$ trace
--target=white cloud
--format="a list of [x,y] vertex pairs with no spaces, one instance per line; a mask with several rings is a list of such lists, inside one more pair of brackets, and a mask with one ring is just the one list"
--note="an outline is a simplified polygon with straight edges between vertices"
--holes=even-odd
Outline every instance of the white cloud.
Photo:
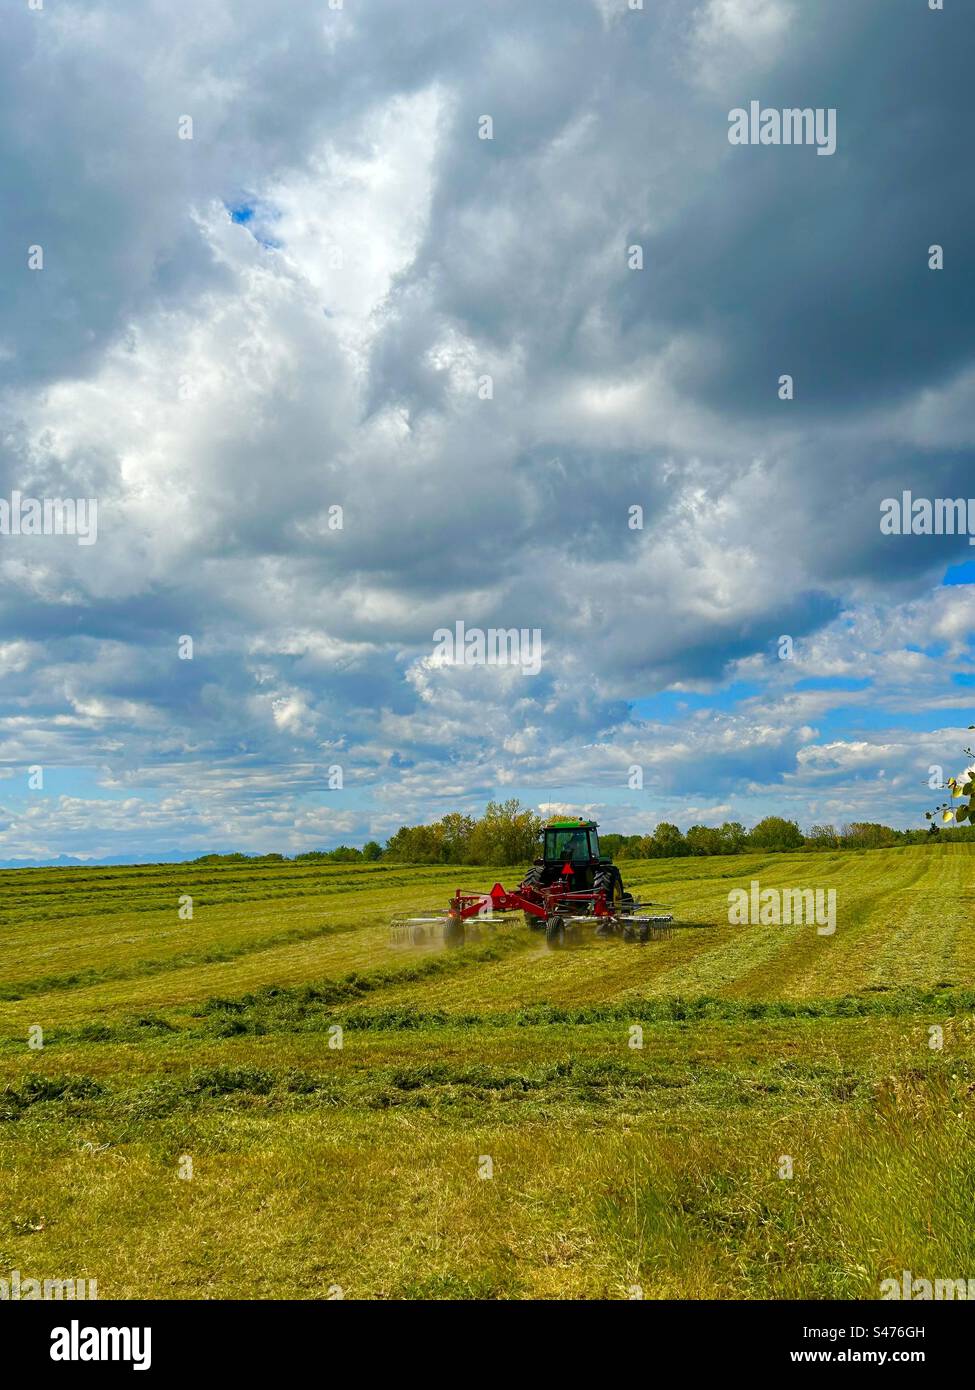
[[708,0],[696,13],[692,31],[691,51],[695,78],[704,88],[720,90],[732,80],[744,80],[773,65],[782,52],[796,18],[796,6],[783,0]]

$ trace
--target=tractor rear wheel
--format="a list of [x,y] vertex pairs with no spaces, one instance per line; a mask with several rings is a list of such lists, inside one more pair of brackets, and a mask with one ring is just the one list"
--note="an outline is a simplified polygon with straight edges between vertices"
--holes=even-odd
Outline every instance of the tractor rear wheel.
[[[522,884],[522,888],[539,890],[543,887],[544,869],[537,865],[528,870]],[[528,912],[523,912],[524,924],[532,930],[542,930],[545,925],[545,919]]]
[[593,882],[593,892],[597,893],[601,891],[605,892],[607,908],[612,912],[619,912],[623,904],[624,898],[621,875],[614,865],[597,870]]
[[560,948],[565,945],[566,935],[566,928],[564,918],[559,914],[554,914],[547,919],[545,929],[546,941],[550,948]]

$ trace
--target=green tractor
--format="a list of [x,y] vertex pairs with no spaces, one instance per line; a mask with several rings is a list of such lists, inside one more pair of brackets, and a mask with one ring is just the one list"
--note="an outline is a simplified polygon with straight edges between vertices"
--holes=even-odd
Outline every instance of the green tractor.
[[[542,855],[536,859],[523,880],[523,889],[536,889],[557,886],[568,892],[605,891],[607,907],[616,912],[633,904],[632,895],[624,891],[620,870],[612,862],[610,856],[600,853],[596,821],[566,820],[551,820],[542,829]],[[525,923],[532,927],[544,926],[544,922],[526,912]]]
[[624,941],[643,942],[669,936],[673,919],[670,913],[647,914],[644,909],[662,904],[637,903],[623,888],[621,873],[608,856],[600,853],[596,821],[574,820],[552,820],[541,829],[542,852],[517,888],[510,892],[498,881],[489,892],[456,889],[445,914],[402,919],[393,924],[394,940],[410,939],[414,944],[439,932],[447,946],[461,945],[467,938],[467,922],[473,930],[482,922],[493,924],[511,914],[522,912],[527,926],[545,932],[546,943],[554,947],[564,945],[570,936],[576,938],[582,925],[594,925],[598,936],[620,935]]

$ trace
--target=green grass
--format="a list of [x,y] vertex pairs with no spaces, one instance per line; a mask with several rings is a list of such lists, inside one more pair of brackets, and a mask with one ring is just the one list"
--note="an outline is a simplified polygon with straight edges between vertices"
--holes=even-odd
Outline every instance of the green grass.
[[[520,923],[502,926],[458,952],[393,946],[386,930],[392,914],[442,905],[454,887],[517,881],[518,872],[393,866],[157,866],[141,869],[3,871],[0,875],[0,1276],[97,1278],[100,1297],[324,1297],[332,1285],[363,1298],[624,1298],[638,1284],[646,1297],[877,1297],[880,1280],[909,1268],[919,1277],[975,1277],[975,887],[975,845],[623,863],[627,888],[671,904],[681,925],[669,939],[641,947],[586,937],[578,947],[555,953]],[[765,886],[823,886],[837,889],[838,930],[728,926],[727,892],[756,878]],[[177,915],[182,894],[193,895],[193,920]],[[29,1029],[40,1027],[44,1048],[28,1047]],[[932,1024],[943,1029],[943,1049],[930,1047]]]

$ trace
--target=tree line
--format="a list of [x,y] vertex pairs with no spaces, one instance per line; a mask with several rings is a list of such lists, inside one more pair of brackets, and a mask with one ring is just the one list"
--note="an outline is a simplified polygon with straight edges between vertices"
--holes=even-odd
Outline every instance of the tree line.
[[969,826],[947,829],[932,826],[927,829],[899,830],[876,822],[852,822],[838,828],[831,824],[816,824],[804,833],[796,821],[769,815],[747,831],[741,822],[726,822],[719,827],[693,825],[684,833],[674,824],[661,821],[650,834],[627,836],[609,834],[601,836],[601,845],[616,858],[656,858],[698,855],[731,855],[750,851],[773,852],[818,851],[890,847],[900,845],[975,839],[975,829]]
[[[489,802],[482,818],[451,812],[432,824],[400,827],[383,845],[373,839],[360,848],[342,845],[334,849],[304,852],[286,860],[284,855],[209,854],[196,859],[196,863],[276,862],[319,863],[387,862],[409,864],[481,864],[493,866],[520,866],[530,862],[539,854],[539,833],[545,821],[514,798],[504,802]],[[975,840],[975,828],[971,825],[901,831],[875,822],[854,822],[838,827],[819,823],[804,833],[796,821],[768,815],[750,829],[734,820],[715,827],[696,824],[683,831],[674,823],[662,822],[645,835],[600,834],[601,851],[617,860],[693,856],[730,855],[749,852],[821,851],[891,847],[896,845]]]

